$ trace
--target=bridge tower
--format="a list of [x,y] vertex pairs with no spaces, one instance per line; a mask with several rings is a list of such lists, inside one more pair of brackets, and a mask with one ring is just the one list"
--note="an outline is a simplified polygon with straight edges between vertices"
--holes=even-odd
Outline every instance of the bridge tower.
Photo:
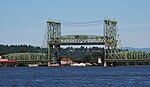
[[60,54],[59,56],[60,50],[60,45],[59,45],[61,38],[61,23],[58,21],[52,21],[48,20],[47,23],[47,38],[48,52],[48,57],[49,63],[48,61],[48,66],[58,66],[59,64],[59,58]]
[[118,43],[118,39],[117,26],[117,21],[113,20],[104,20],[104,36],[106,39],[105,44],[105,48],[108,49],[114,49],[112,50],[117,49]]
[[105,20],[104,21],[104,36],[106,40],[105,41],[104,57],[104,59],[102,59],[103,63],[103,66],[107,66],[107,64],[105,60],[107,59],[107,55],[108,55],[117,51],[119,41],[118,38],[119,34],[118,36],[117,25],[117,21],[113,20],[107,20],[109,19]]

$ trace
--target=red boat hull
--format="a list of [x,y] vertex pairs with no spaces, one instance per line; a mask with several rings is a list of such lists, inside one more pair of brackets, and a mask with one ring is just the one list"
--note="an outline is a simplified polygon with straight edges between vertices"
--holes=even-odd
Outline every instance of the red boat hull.
[[0,63],[9,63],[16,62],[14,60],[10,60],[4,59],[0,59]]

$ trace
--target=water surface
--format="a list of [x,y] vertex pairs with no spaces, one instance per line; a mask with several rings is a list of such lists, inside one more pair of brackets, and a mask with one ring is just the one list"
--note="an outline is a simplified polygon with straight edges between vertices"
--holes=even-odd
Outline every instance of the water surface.
[[94,66],[92,67],[4,67],[6,68],[2,67],[0,69],[0,87],[150,87],[150,66],[134,66],[114,67],[102,67]]

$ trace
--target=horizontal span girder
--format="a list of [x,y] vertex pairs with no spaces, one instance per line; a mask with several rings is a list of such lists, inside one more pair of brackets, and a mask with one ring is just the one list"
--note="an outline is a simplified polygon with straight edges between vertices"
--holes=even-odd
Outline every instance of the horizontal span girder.
[[62,43],[50,43],[49,41],[49,45],[104,45],[106,43],[102,42],[97,42],[85,43],[80,43],[76,42],[78,43],[70,42],[66,43],[60,42]]
[[50,45],[104,45],[106,41],[106,38],[104,36],[90,35],[64,35],[66,36],[56,37],[52,37],[46,42]]

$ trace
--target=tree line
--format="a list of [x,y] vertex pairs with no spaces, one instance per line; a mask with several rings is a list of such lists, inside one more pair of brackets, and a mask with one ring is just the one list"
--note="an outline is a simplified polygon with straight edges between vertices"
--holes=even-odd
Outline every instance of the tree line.
[[28,52],[35,53],[39,53],[41,50],[41,48],[37,46],[25,45],[0,45],[0,52],[7,53],[5,54],[16,53],[23,53]]

